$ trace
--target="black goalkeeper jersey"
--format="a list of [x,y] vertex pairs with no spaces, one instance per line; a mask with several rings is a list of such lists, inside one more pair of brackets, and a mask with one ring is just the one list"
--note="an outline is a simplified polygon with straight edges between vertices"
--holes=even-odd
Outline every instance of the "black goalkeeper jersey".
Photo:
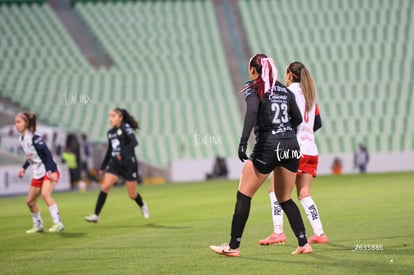
[[[128,165],[132,163],[136,163],[136,159],[134,147],[138,145],[134,129],[127,123],[122,122],[121,126],[119,128],[115,127],[111,129],[107,132],[108,144],[108,148],[104,159],[101,166],[101,170],[105,169],[110,161],[115,161],[121,163],[119,164]],[[120,155],[122,159],[120,161],[117,159],[117,155]]]

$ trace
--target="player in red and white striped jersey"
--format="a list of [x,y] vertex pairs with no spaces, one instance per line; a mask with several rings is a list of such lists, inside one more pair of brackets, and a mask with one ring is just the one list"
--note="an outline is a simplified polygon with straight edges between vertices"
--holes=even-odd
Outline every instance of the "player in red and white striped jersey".
[[[295,95],[296,101],[302,115],[303,119],[302,123],[297,127],[297,138],[302,154],[299,164],[296,181],[297,193],[299,199],[313,228],[314,234],[309,240],[309,243],[327,243],[328,239],[324,232],[317,207],[310,194],[312,179],[317,176],[318,156],[318,150],[314,138],[314,132],[321,128],[322,124],[319,109],[316,103],[316,91],[314,82],[308,69],[300,62],[292,62],[287,68],[285,74],[285,81],[287,86]],[[259,245],[268,245],[276,243],[284,243],[286,239],[283,229],[283,212],[278,202],[273,188],[274,184],[270,184],[269,194],[271,203],[272,215],[274,226],[274,232],[267,238],[259,241]]]

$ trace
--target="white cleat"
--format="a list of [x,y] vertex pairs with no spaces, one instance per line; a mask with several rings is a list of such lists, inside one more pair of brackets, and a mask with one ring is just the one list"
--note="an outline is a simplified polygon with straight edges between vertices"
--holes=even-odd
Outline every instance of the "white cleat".
[[99,216],[95,215],[97,214],[92,214],[90,215],[85,217],[85,221],[92,223],[98,223],[99,219]]
[[144,218],[147,219],[151,216],[150,215],[149,211],[148,206],[144,203],[142,207],[141,208],[141,212]]
[[44,232],[44,228],[43,225],[39,225],[41,226],[34,226],[30,229],[25,232],[28,234],[39,233]]
[[51,228],[50,227],[48,231],[54,233],[64,231],[64,225],[61,223],[57,223],[59,224],[54,224]]

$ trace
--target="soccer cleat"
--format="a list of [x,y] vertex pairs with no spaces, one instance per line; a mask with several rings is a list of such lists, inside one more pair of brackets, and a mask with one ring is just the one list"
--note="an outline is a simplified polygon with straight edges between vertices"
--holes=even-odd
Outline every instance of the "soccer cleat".
[[286,241],[286,237],[284,233],[276,234],[278,233],[273,232],[272,234],[265,239],[260,240],[258,243],[260,245],[265,245],[280,244],[284,244]]
[[98,223],[99,219],[99,216],[95,215],[97,214],[92,214],[90,215],[85,217],[85,221],[93,223]]
[[144,203],[142,207],[141,208],[141,212],[144,218],[147,219],[151,216],[150,215],[149,211],[148,206]]
[[320,236],[314,235],[307,241],[311,244],[324,244],[328,243],[328,237],[324,234],[323,234]]
[[34,226],[30,229],[25,232],[28,234],[39,233],[44,232],[44,228],[43,225],[39,225],[41,226]]
[[239,248],[235,249],[231,249],[227,243],[225,243],[220,246],[214,246],[212,245],[209,247],[210,249],[211,250],[217,254],[218,254],[230,257],[239,257],[240,255],[240,250]]
[[305,243],[305,245],[301,247],[299,246],[296,250],[291,253],[294,254],[311,254],[313,251],[312,247],[307,243],[306,245]]
[[57,223],[59,224],[52,224],[54,225],[50,228],[49,229],[48,231],[53,233],[54,232],[59,232],[64,231],[64,225],[61,223]]

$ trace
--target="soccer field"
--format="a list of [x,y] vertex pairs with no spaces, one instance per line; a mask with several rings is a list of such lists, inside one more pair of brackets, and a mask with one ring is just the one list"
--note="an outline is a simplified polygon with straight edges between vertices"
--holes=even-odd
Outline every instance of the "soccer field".
[[[113,188],[101,215],[99,224],[87,224],[82,218],[93,210],[98,190],[92,190],[85,193],[55,193],[66,231],[56,234],[46,233],[26,235],[25,230],[31,227],[31,218],[26,207],[24,196],[0,199],[0,274],[18,273],[33,274],[83,273],[110,274],[267,274],[274,271],[278,274],[414,274],[414,202],[413,198],[414,182],[414,173],[319,177],[314,181],[313,197],[319,208],[322,221],[330,242],[326,245],[313,245],[314,253],[309,255],[291,255],[297,244],[285,216],[285,231],[288,239],[286,244],[263,247],[257,245],[257,241],[271,233],[272,225],[266,182],[252,200],[252,208],[241,245],[241,258],[229,258],[213,254],[208,248],[212,243],[217,245],[229,241],[230,227],[238,182],[234,181],[215,181],[199,183],[173,184],[138,187],[151,210],[151,219],[143,220],[136,203],[128,199],[125,187]],[[51,219],[43,200],[40,205],[46,228],[51,225]],[[367,251],[373,245],[383,246],[382,251]],[[304,216],[308,236],[313,234],[308,221]]]

